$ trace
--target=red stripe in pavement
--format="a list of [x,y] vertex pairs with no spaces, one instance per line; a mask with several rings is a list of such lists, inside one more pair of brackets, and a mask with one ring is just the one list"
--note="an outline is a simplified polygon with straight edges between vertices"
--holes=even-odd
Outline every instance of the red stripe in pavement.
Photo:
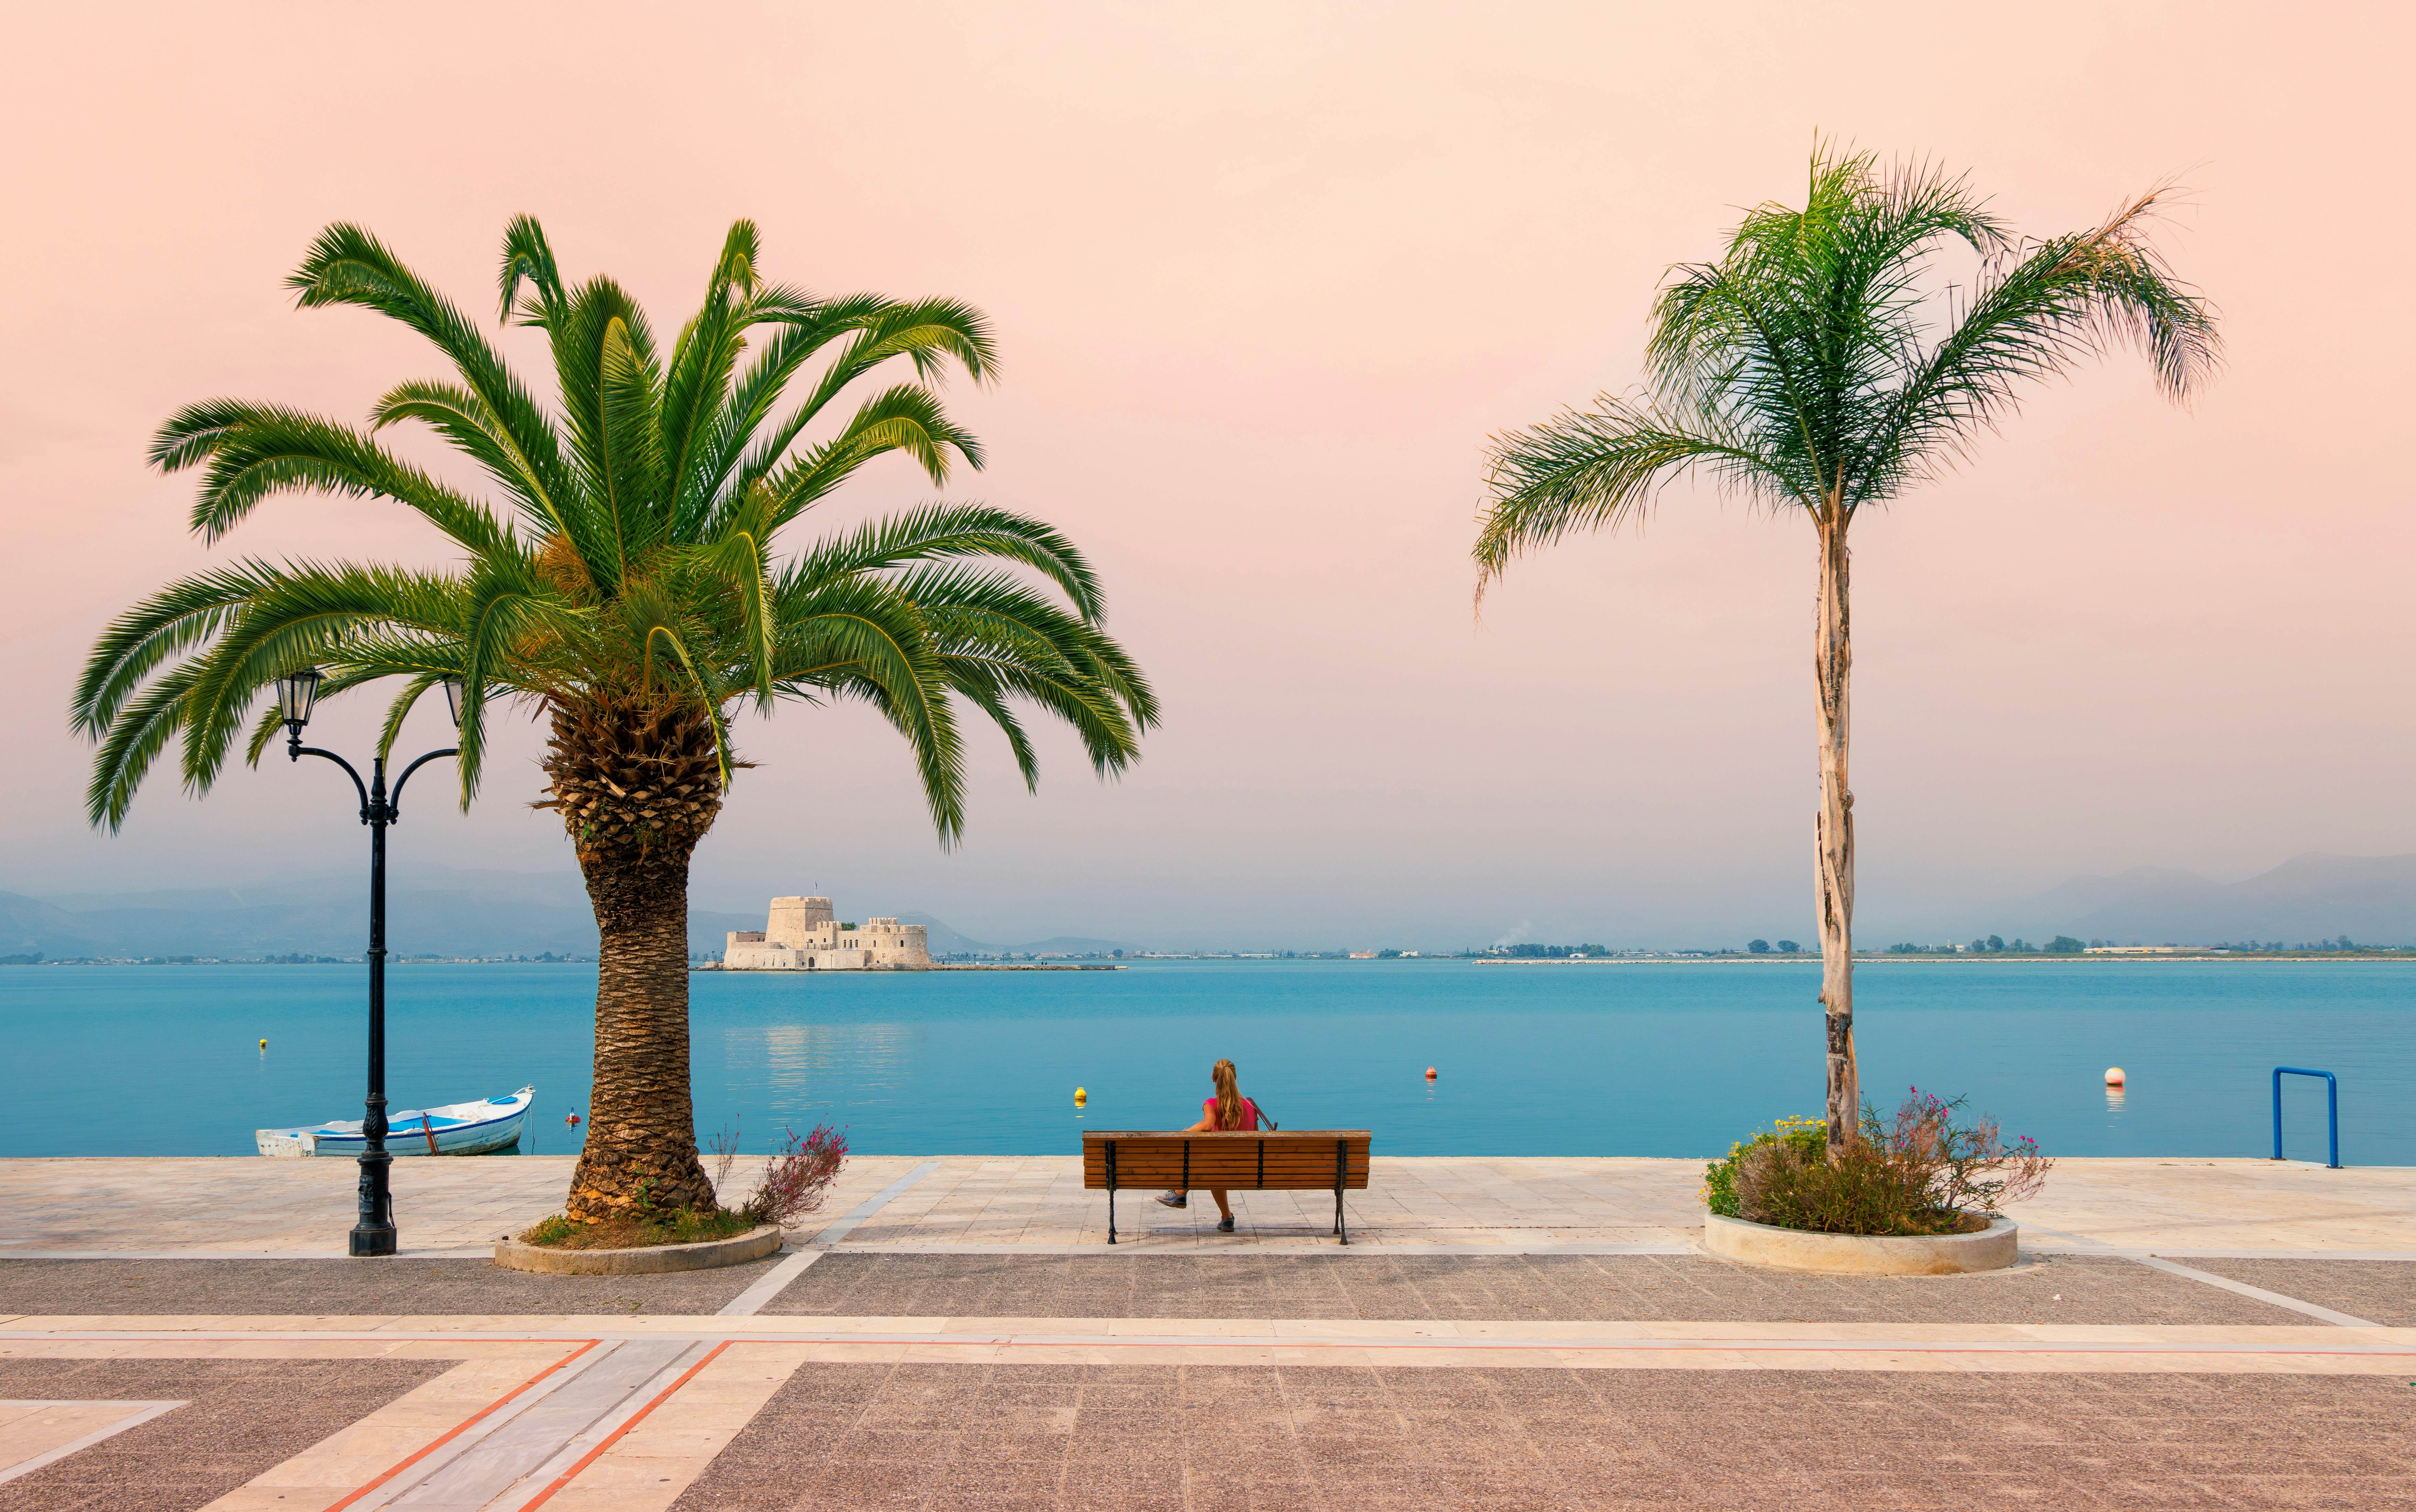
[[590,1340],[493,1401],[392,1467],[331,1505],[325,1512],[339,1512],[397,1476],[525,1392],[596,1346],[601,1340]]

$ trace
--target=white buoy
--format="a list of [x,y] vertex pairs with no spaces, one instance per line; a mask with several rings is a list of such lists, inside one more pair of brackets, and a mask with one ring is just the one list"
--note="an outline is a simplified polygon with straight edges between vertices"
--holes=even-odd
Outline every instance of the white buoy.
[[2105,1073],[2105,1084],[2111,1087],[2120,1087],[2125,1085],[2125,1073],[2121,1067],[2109,1067]]

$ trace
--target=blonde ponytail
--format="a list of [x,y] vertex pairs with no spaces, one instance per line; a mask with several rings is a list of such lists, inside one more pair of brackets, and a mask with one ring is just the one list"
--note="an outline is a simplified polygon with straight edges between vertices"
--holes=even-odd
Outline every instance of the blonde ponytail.
[[1239,1092],[1236,1068],[1231,1059],[1219,1059],[1212,1069],[1212,1078],[1215,1085],[1218,1131],[1239,1131],[1245,1127],[1245,1101]]

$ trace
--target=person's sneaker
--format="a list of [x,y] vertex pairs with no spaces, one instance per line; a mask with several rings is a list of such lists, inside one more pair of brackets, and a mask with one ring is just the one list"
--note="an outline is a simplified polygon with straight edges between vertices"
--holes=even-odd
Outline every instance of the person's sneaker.
[[1170,1192],[1160,1193],[1155,1200],[1159,1204],[1171,1208],[1182,1209],[1187,1207],[1187,1193]]
[[1229,1216],[1221,1219],[1216,1227],[1218,1233],[1232,1233],[1235,1229],[1235,1220]]

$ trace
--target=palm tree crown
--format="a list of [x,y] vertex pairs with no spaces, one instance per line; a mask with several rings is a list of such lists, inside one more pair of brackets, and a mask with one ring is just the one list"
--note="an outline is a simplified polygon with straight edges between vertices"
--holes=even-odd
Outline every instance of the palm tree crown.
[[[2173,277],[2146,234],[2167,191],[2146,193],[2094,228],[2041,241],[2017,241],[1962,177],[1914,166],[1881,174],[1871,154],[1817,154],[1803,209],[1767,204],[1749,213],[1717,262],[1677,266],[1660,292],[1650,331],[1648,390],[1495,440],[1488,505],[1475,549],[1480,592],[1521,552],[1577,531],[1616,524],[1646,505],[1661,484],[1698,469],[1758,502],[1844,524],[1862,504],[1886,501],[1958,457],[2010,411],[2026,382],[2059,375],[2122,341],[2143,346],[2167,394],[2185,398],[2209,372],[2219,352],[2212,308]],[[1959,241],[1980,254],[1984,266],[1969,293],[1934,288],[1933,260],[1943,245]]]
[[[924,383],[898,383],[870,395],[826,438],[805,435],[854,381],[901,357],[928,381],[952,364],[980,381],[996,371],[993,340],[980,314],[957,301],[814,296],[760,279],[755,227],[732,226],[697,312],[663,357],[642,309],[609,277],[566,285],[538,223],[521,217],[506,232],[501,284],[504,313],[548,336],[561,405],[550,414],[469,321],[359,227],[330,227],[290,280],[303,307],[364,306],[404,322],[438,347],[455,376],[400,383],[375,405],[368,432],[279,406],[219,399],[187,407],[162,426],[151,457],[164,470],[204,468],[190,526],[215,541],[272,494],[310,490],[389,499],[421,514],[464,553],[459,570],[245,561],[175,583],[113,622],[96,648],[73,700],[75,725],[101,741],[87,801],[92,820],[115,828],[160,750],[180,735],[186,785],[205,791],[268,682],[306,663],[327,667],[325,695],[396,679],[386,740],[417,697],[445,676],[463,680],[460,770],[465,804],[481,780],[490,702],[517,697],[550,711],[687,711],[705,721],[723,783],[734,766],[726,719],[743,700],[864,698],[906,735],[943,841],[962,830],[962,752],[949,696],[961,696],[1002,726],[1028,782],[1035,776],[1032,747],[1010,702],[1034,704],[1073,726],[1102,773],[1122,770],[1157,710],[1145,679],[1100,626],[1103,605],[1094,574],[1073,546],[1048,525],[992,507],[935,504],[864,524],[777,561],[776,537],[872,458],[899,451],[938,482],[983,455]],[[429,425],[485,474],[502,512],[393,456],[374,433],[404,420]],[[1064,609],[1014,576],[971,558],[1036,569],[1070,604]],[[251,721],[248,754],[255,760],[277,729],[273,707]]]

